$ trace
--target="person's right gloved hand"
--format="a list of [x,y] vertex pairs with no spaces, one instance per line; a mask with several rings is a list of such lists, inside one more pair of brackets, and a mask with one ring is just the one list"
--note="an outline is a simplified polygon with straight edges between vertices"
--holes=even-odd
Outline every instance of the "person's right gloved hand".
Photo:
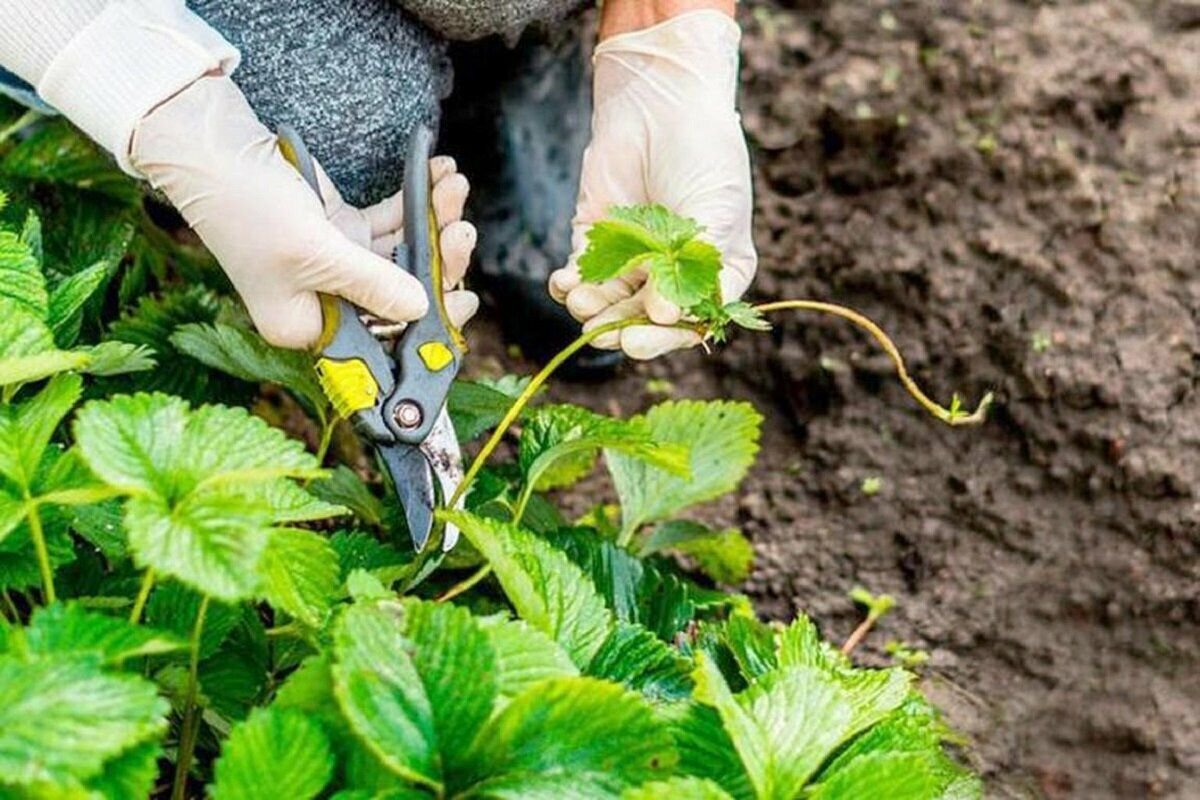
[[[323,172],[318,169],[322,195],[319,199],[279,151],[276,136],[260,122],[235,84],[227,77],[203,77],[147,114],[135,129],[129,151],[130,164],[168,197],[218,260],[242,298],[260,334],[272,344],[300,349],[316,343],[323,322],[318,293],[340,296],[377,317],[397,323],[420,319],[428,311],[429,299],[418,281],[391,261],[391,252],[403,238],[403,202],[400,193],[361,211],[346,204]],[[473,226],[460,220],[469,185],[448,156],[432,159],[433,202],[441,234],[446,290],[461,282],[477,237]],[[475,294],[464,290],[448,292],[445,305],[454,323],[461,327],[479,308]]]

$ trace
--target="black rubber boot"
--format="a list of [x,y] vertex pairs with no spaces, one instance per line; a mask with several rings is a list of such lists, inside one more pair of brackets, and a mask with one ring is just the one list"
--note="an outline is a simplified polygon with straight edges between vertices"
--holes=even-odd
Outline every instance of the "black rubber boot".
[[[549,274],[565,264],[570,254],[571,220],[575,209],[581,160],[589,137],[591,106],[590,67],[581,19],[569,19],[552,31],[530,28],[513,47],[496,39],[454,46],[451,52],[455,70],[455,90],[446,105],[442,134],[443,151],[453,153],[472,185],[467,215],[480,231],[474,282],[497,307],[506,338],[536,362],[546,362],[580,334],[580,324],[547,294]],[[602,380],[612,375],[622,358],[619,352],[586,348],[565,365],[560,375],[578,380]]]

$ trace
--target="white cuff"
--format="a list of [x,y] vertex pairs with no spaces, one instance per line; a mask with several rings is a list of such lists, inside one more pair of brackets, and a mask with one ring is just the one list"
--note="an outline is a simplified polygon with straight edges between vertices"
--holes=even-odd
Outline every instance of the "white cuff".
[[237,66],[240,54],[223,37],[185,7],[183,0],[125,0],[111,3],[56,56],[37,86],[38,93],[102,146],[111,151],[124,171],[137,175],[129,160],[129,145],[134,128],[147,113],[207,73],[230,74]]

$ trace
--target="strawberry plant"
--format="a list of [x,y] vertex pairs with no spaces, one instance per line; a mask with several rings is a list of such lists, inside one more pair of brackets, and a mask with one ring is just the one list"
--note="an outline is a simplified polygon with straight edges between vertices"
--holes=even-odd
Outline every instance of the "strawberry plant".
[[[313,378],[310,358],[265,345],[195,252],[152,229],[141,196],[66,127],[23,120],[0,141],[0,182],[12,195],[0,241],[0,798],[402,799],[425,798],[951,798],[979,796],[979,782],[946,752],[955,740],[903,669],[859,669],[802,616],[787,624],[759,621],[749,599],[725,588],[747,576],[754,551],[737,530],[712,530],[693,518],[699,505],[737,489],[757,453],[761,417],[746,402],[668,400],[631,419],[614,419],[579,407],[537,402],[538,391],[555,367],[593,331],[535,377],[458,383],[449,401],[456,431],[468,443],[490,431],[460,488],[464,508],[439,512],[463,531],[463,543],[445,558],[411,552],[395,503],[365,466]],[[713,340],[731,323],[755,329],[773,308],[720,303],[711,253],[690,223],[644,208],[597,227],[586,268],[597,277],[642,266]],[[616,496],[579,519],[566,519],[551,501],[602,463],[611,476]],[[50,222],[112,237],[96,256],[49,227]],[[29,160],[51,144],[76,159],[73,166]],[[513,442],[509,459],[491,458],[505,437]]]

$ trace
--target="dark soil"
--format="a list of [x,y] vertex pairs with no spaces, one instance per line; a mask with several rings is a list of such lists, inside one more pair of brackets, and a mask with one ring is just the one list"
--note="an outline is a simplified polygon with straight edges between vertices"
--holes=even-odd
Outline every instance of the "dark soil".
[[[761,459],[740,493],[706,512],[712,520],[740,525],[754,541],[759,560],[747,589],[771,616],[810,612],[833,640],[846,637],[860,618],[846,594],[858,584],[900,601],[856,655],[880,663],[891,638],[930,652],[924,687],[973,745],[973,756],[994,797],[1199,798],[1200,784],[1200,399],[1196,392],[1200,295],[1200,1],[1118,2],[799,0],[791,3],[744,3],[744,118],[755,148],[761,269],[754,298],[816,297],[850,304],[869,314],[896,337],[919,379],[940,399],[960,391],[970,403],[992,388],[999,402],[982,430],[948,429],[922,413],[893,379],[890,364],[863,335],[843,323],[809,315],[780,318],[773,335],[742,334],[716,356],[692,353],[629,369],[610,387],[559,387],[559,396],[628,413],[660,399],[650,378],[671,380],[675,397],[745,397],[767,416]],[[880,477],[883,489],[869,497],[860,488],[864,477]]]

